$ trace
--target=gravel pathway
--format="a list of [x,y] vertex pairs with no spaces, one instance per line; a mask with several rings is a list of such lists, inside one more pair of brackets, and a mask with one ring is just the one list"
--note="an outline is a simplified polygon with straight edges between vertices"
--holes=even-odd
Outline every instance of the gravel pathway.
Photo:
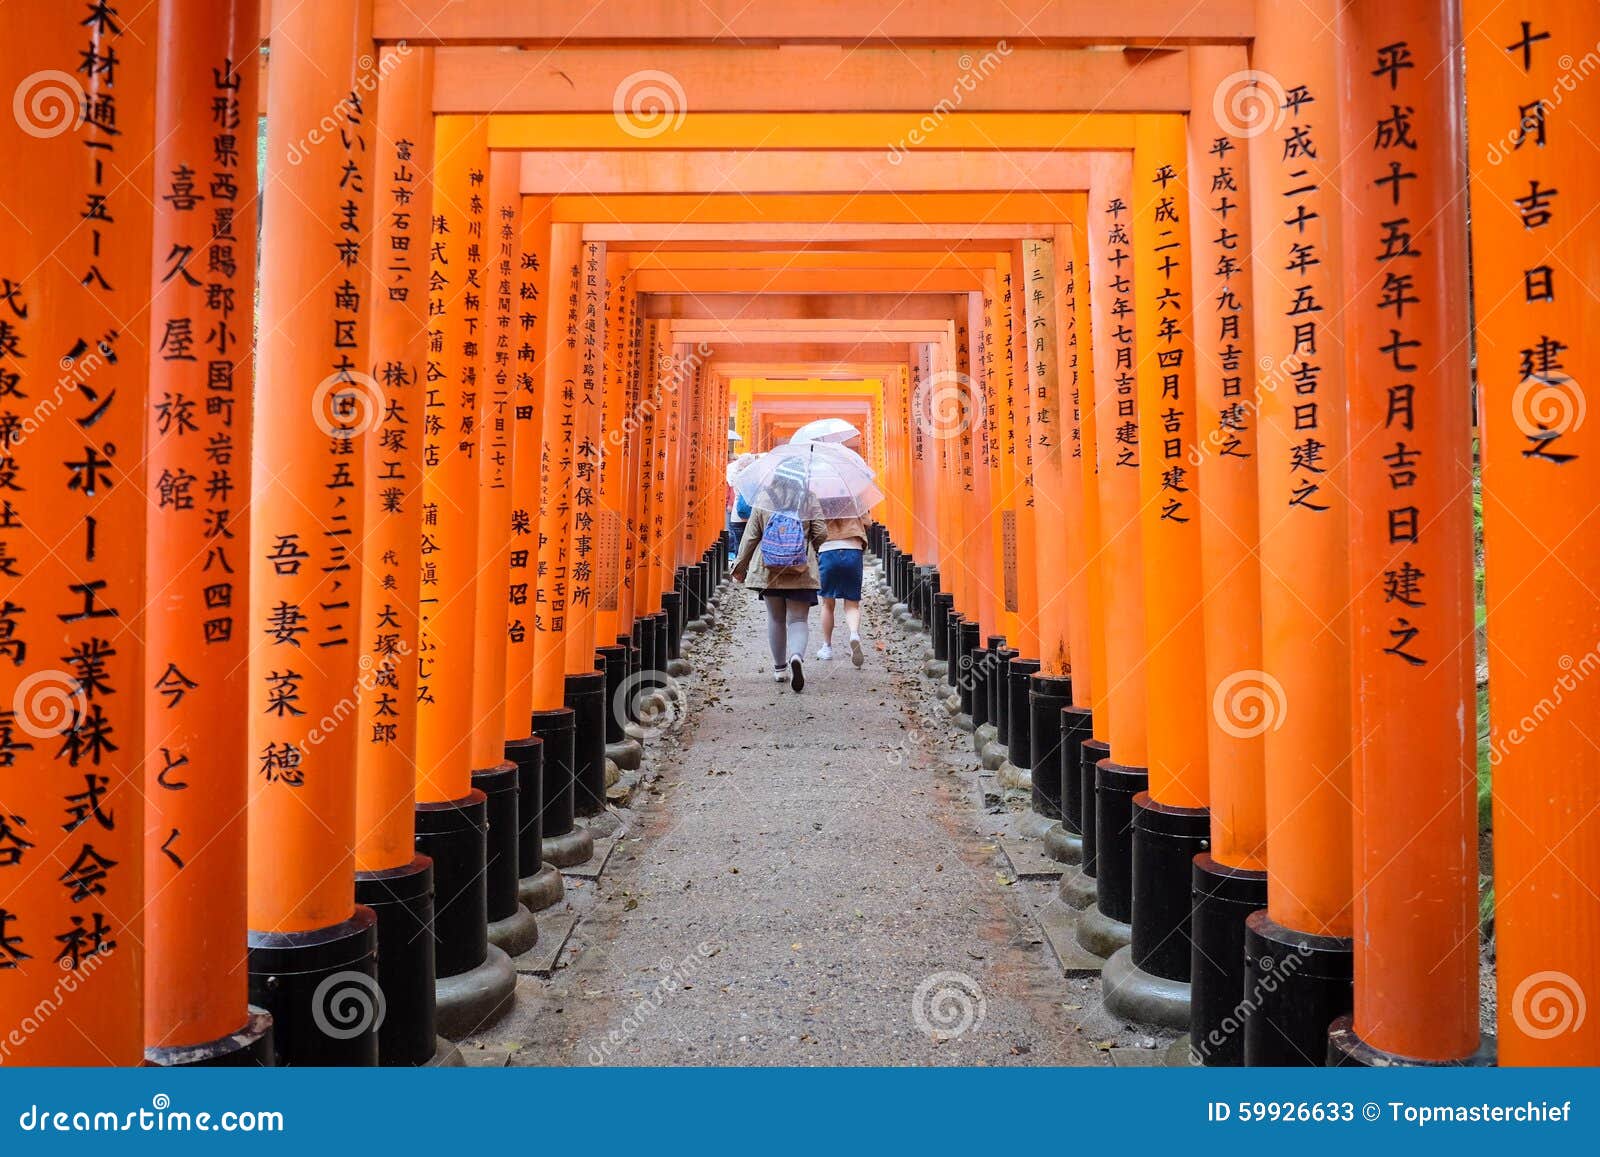
[[719,625],[693,644],[689,718],[676,735],[648,744],[647,769],[657,777],[622,816],[628,832],[598,885],[577,883],[566,906],[582,919],[552,978],[523,977],[516,1012],[465,1046],[473,1064],[1105,1064],[1075,1011],[1079,1007],[991,840],[982,834],[969,739],[927,708],[929,683],[919,675],[921,639],[889,627],[889,606],[869,575],[866,668],[807,658],[807,686],[801,695],[772,682],[761,607],[738,587],[724,597]]

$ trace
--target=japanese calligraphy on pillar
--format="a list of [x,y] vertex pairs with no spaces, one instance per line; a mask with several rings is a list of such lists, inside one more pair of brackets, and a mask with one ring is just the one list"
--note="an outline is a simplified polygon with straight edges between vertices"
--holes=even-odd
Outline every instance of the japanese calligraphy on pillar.
[[1106,296],[1111,330],[1105,335],[1114,373],[1107,385],[1113,404],[1111,412],[1115,452],[1111,465],[1118,468],[1136,470],[1139,466],[1139,440],[1137,386],[1134,358],[1135,346],[1131,241],[1128,232],[1130,209],[1122,197],[1113,195],[1101,207],[1100,220],[1090,226],[1101,231],[1104,246],[1106,278],[1100,289]]
[[[1468,0],[1461,6],[1466,45],[1466,108],[1472,200],[1472,251],[1486,576],[1491,761],[1494,773],[1496,867],[1527,883],[1496,895],[1501,1064],[1592,1064],[1600,1053],[1600,1023],[1593,1006],[1600,979],[1595,950],[1600,908],[1592,891],[1571,884],[1590,875],[1600,837],[1600,761],[1586,723],[1595,716],[1596,682],[1584,678],[1600,628],[1593,518],[1599,425],[1586,404],[1600,376],[1593,339],[1600,321],[1590,272],[1600,233],[1594,212],[1600,180],[1591,152],[1600,120],[1600,90],[1593,84],[1600,11],[1593,5],[1531,0],[1501,6]],[[1532,1010],[1550,995],[1589,994],[1589,1017],[1536,1018]],[[1569,727],[1542,721],[1530,728],[1527,711],[1556,697]],[[1417,445],[1428,429],[1430,401],[1419,388],[1409,444]],[[1442,636],[1422,651],[1432,680],[1451,656]],[[1423,575],[1421,591],[1430,611],[1447,589],[1435,575]],[[1438,459],[1431,454],[1420,465],[1436,478]],[[1436,536],[1423,511],[1423,544]],[[1419,81],[1427,64],[1415,53]]]
[[[254,124],[254,86],[233,60],[225,57],[185,65],[202,77],[173,93],[173,127],[158,152],[149,439],[150,581],[164,608],[148,624],[147,757],[156,770],[152,810],[160,815],[166,792],[224,793],[216,815],[205,822],[231,822],[243,803],[243,793],[228,788],[230,745],[237,734],[239,766],[245,758],[242,734],[215,732],[218,721],[246,711],[245,632],[235,630],[236,615],[244,610],[246,585],[237,538],[248,535],[244,499],[249,492],[247,433],[251,392],[248,310],[254,294],[255,169],[253,135],[240,127]],[[158,822],[159,857],[149,861],[159,890],[216,837],[217,831],[183,831],[183,813],[203,817],[191,802]]]
[[1201,403],[1211,420],[1203,431],[1205,451],[1227,458],[1250,459],[1254,452],[1254,391],[1246,389],[1247,375],[1253,375],[1248,249],[1240,242],[1248,236],[1247,205],[1241,186],[1246,176],[1241,149],[1233,137],[1221,132],[1210,140],[1196,178],[1196,191],[1208,219],[1200,236],[1196,291],[1203,276],[1214,287],[1208,298],[1199,304],[1207,316],[1195,335],[1206,372],[1219,380],[1220,401],[1213,406]]
[[[1315,92],[1306,84],[1287,85],[1282,104],[1283,123],[1279,131],[1278,186],[1270,191],[1281,211],[1281,227],[1271,239],[1278,245],[1266,258],[1287,284],[1287,296],[1281,303],[1281,315],[1288,323],[1288,348],[1277,352],[1295,396],[1288,413],[1287,493],[1278,498],[1296,513],[1323,514],[1342,501],[1333,487],[1326,486],[1330,461],[1342,455],[1342,421],[1336,400],[1323,396],[1323,361],[1341,355],[1341,345],[1328,346],[1330,324],[1323,315],[1332,306],[1335,293],[1325,250],[1329,234],[1321,223],[1325,214],[1338,214],[1338,187],[1323,174],[1321,153],[1329,148],[1316,121],[1333,115],[1333,92]],[[1398,366],[1406,364],[1401,346],[1390,348]],[[1319,99],[1328,109],[1318,113]]]
[[1187,524],[1196,516],[1191,462],[1195,430],[1187,183],[1183,178],[1185,137],[1176,118],[1153,117],[1143,120],[1135,160],[1135,194],[1139,207],[1137,226],[1139,296],[1138,339],[1143,358],[1141,368],[1149,388],[1140,390],[1140,409],[1144,432],[1156,434],[1155,444],[1144,446],[1147,472],[1153,463],[1160,467],[1154,496],[1159,508],[1158,529]]
[[543,313],[547,294],[550,228],[548,200],[523,197],[520,245],[516,253],[512,408],[516,450],[512,471],[511,539],[507,604],[508,690],[511,700],[510,729],[514,738],[525,725],[521,717],[531,705],[533,658],[532,606],[535,571],[538,564],[540,488],[542,461],[543,365],[546,328]]
[[381,84],[375,122],[373,258],[369,299],[371,375],[377,390],[364,417],[366,450],[361,592],[361,643],[357,770],[357,871],[381,871],[406,865],[414,855],[412,809],[415,794],[419,560],[422,497],[423,379],[428,337],[428,240],[432,211],[433,122],[431,113],[432,49],[384,48],[380,55]]
[[[1438,209],[1430,204],[1424,213],[1418,189],[1419,142],[1431,152],[1425,113],[1421,126],[1414,121],[1425,79],[1419,76],[1407,42],[1386,44],[1374,54],[1371,76],[1358,81],[1364,91],[1376,82],[1386,90],[1380,107],[1374,111],[1369,93],[1354,106],[1377,113],[1368,127],[1371,145],[1358,150],[1357,181],[1376,191],[1382,220],[1359,218],[1369,235],[1353,237],[1352,270],[1363,273],[1357,299],[1367,298],[1384,324],[1360,334],[1367,348],[1352,349],[1363,390],[1382,390],[1384,412],[1381,435],[1361,442],[1353,469],[1378,472],[1388,480],[1384,538],[1389,548],[1390,568],[1383,574],[1384,597],[1392,612],[1384,654],[1405,665],[1424,667],[1441,636],[1426,629],[1433,614],[1425,588],[1427,576],[1415,554],[1423,526],[1437,519],[1440,509],[1423,505],[1438,492],[1427,475],[1440,467],[1427,459],[1429,412],[1437,406],[1440,384],[1429,380],[1430,371],[1444,351],[1429,348],[1426,322],[1433,309],[1423,307],[1423,293],[1436,302],[1453,288],[1429,281],[1440,272],[1432,262],[1424,263],[1416,238]],[[1436,237],[1433,245],[1460,245],[1464,238]],[[1453,649],[1459,641],[1453,633],[1444,644]],[[1357,205],[1368,210],[1371,202],[1361,197]]]
[[601,480],[600,397],[604,387],[604,326],[606,264],[604,244],[588,243],[583,246],[579,279],[582,295],[579,334],[582,429],[573,428],[572,463],[573,470],[570,604],[575,612],[587,617],[592,610],[595,575],[595,517],[600,507],[599,493]]
[[[147,469],[142,459],[147,391],[146,337],[140,315],[152,284],[151,169],[156,10],[120,14],[116,5],[89,2],[26,6],[7,13],[7,43],[0,47],[0,81],[17,96],[13,115],[0,119],[0,198],[13,216],[0,234],[0,777],[0,1007],[15,1030],[44,999],[56,1012],[2,1050],[6,1059],[35,1064],[138,1064],[142,1056],[143,872],[144,805],[139,773],[147,689],[143,625]],[[190,232],[202,253],[191,272],[202,279],[207,227]]]
[[418,674],[417,695],[419,799],[434,802],[464,798],[470,789],[470,749],[477,576],[480,455],[488,452],[484,343],[492,227],[489,220],[486,126],[479,117],[437,117],[429,281],[429,324],[423,414]]

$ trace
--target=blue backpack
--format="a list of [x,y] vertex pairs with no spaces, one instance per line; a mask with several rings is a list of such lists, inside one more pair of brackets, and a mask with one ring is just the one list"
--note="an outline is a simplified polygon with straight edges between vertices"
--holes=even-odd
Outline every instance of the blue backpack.
[[760,546],[763,565],[769,569],[804,567],[808,561],[805,530],[798,518],[791,514],[774,513],[764,528]]

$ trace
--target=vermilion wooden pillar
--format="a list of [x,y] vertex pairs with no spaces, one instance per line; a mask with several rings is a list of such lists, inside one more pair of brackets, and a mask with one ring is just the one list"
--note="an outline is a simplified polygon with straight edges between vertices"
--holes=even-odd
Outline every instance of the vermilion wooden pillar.
[[973,578],[978,597],[979,639],[966,680],[971,686],[969,701],[974,734],[973,747],[980,754],[996,739],[998,720],[990,714],[990,685],[995,676],[995,652],[1004,647],[1005,585],[1000,545],[1001,520],[995,504],[998,475],[993,453],[996,394],[986,368],[987,320],[981,293],[971,292],[958,299],[961,312],[957,332],[967,377],[966,392],[971,400],[971,419],[963,437],[963,470],[964,504],[969,513],[963,550],[973,561]]
[[[359,698],[360,608],[365,444],[359,427],[368,361],[365,309],[369,290],[370,234],[375,225],[371,166],[375,86],[368,0],[336,0],[312,6],[273,0],[271,34],[277,52],[268,98],[259,299],[258,398],[253,435],[250,551],[249,754],[253,779],[248,825],[251,998],[273,1014],[279,1063],[370,1064],[377,1062],[376,1014],[328,1033],[328,999],[357,980],[321,982],[344,972],[374,978],[375,915],[354,902],[356,728],[338,724]],[[335,133],[323,127],[331,115],[339,124]],[[375,995],[356,994],[374,1009]]]
[[550,199],[523,196],[519,216],[522,235],[519,248],[514,323],[515,440],[519,449],[512,461],[512,547],[508,601],[507,696],[508,734],[529,734],[532,705],[541,497],[542,410],[545,396],[544,369],[548,356],[545,316],[549,301]]
[[146,620],[144,684],[160,693],[145,697],[146,1060],[156,1064],[214,1063],[221,1058],[271,1064],[270,1016],[247,1008],[245,802],[249,785],[245,736],[237,721],[248,709],[245,631],[234,632],[234,609],[245,606],[248,587],[224,569],[244,559],[220,534],[248,535],[249,458],[246,452],[253,394],[249,310],[255,293],[256,152],[242,143],[257,114],[259,3],[226,3],[200,11],[169,2],[159,6],[155,171],[162,196],[156,200],[151,298],[150,408],[147,428],[149,509],[146,579],[158,612]]
[[998,270],[990,268],[982,272],[986,340],[983,355],[986,390],[986,418],[994,424],[993,451],[998,467],[998,494],[995,533],[999,563],[998,579],[1003,603],[1003,634],[1014,643],[1021,637],[1021,622],[1018,583],[1018,555],[1017,530],[1021,495],[1018,486],[1018,390],[1011,357],[1008,317],[1003,300]]
[[508,625],[513,552],[527,549],[526,519],[520,529],[516,515],[515,462],[533,448],[517,435],[532,432],[516,415],[520,399],[515,373],[513,308],[518,293],[521,238],[520,156],[496,150],[490,154],[476,264],[480,308],[477,341],[478,511],[472,670],[471,758],[474,783],[487,797],[489,829],[486,862],[490,942],[514,958],[534,946],[538,933],[533,914],[519,901],[519,833],[527,826],[521,814],[521,790],[534,773],[534,749],[520,705],[513,721],[510,708]]
[[1127,1018],[1181,1028],[1189,1023],[1191,862],[1209,843],[1206,711],[1201,603],[1199,508],[1203,502],[1195,477],[1194,304],[1192,290],[1185,123],[1173,114],[1137,118],[1132,178],[1141,510],[1148,696],[1148,788],[1132,800],[1133,911],[1131,944],[1107,963],[1105,977],[1108,1006]]
[[[1494,890],[1499,1062],[1510,1066],[1600,1063],[1600,904],[1592,890],[1600,872],[1600,757],[1590,742],[1596,710],[1595,645],[1600,635],[1593,493],[1600,460],[1599,421],[1585,409],[1600,370],[1590,336],[1600,327],[1588,272],[1600,226],[1591,213],[1598,180],[1590,152],[1600,120],[1600,95],[1582,72],[1600,35],[1600,14],[1591,6],[1541,2],[1496,10],[1475,0],[1462,6],[1467,52],[1479,431],[1481,440],[1489,679],[1489,762],[1493,770]],[[1416,432],[1425,432],[1425,410],[1417,411]]]
[[[0,79],[14,99],[11,114],[0,118],[0,198],[9,213],[0,237],[0,445],[6,564],[0,580],[0,775],[0,1010],[9,1029],[5,1061],[25,1065],[138,1065],[144,1057],[144,789],[141,781],[145,696],[161,693],[146,682],[144,541],[150,503],[140,448],[145,438],[148,323],[140,317],[152,284],[151,207],[157,9],[152,6],[114,16],[73,6],[34,4],[7,13],[7,35],[0,47]],[[243,1023],[243,991],[220,982],[212,994],[217,1011]],[[239,945],[222,942],[213,966],[232,970]]]
[[516,978],[506,954],[489,940],[489,837],[492,795],[498,812],[507,792],[515,792],[515,768],[498,766],[503,733],[494,744],[491,763],[478,768],[474,676],[480,625],[477,610],[481,570],[497,568],[480,557],[480,466],[500,437],[486,429],[489,413],[483,354],[489,304],[486,300],[490,196],[486,121],[476,116],[436,117],[429,345],[424,408],[418,726],[417,847],[436,862],[436,918],[437,1026],[444,1037],[460,1036],[508,1005]]
[[577,318],[575,351],[577,362],[572,386],[575,395],[570,450],[571,487],[569,493],[567,627],[565,637],[565,701],[574,711],[574,812],[585,817],[599,813],[605,806],[605,762],[606,676],[596,670],[596,516],[601,508],[601,415],[604,386],[605,284],[606,259],[604,244],[585,243],[580,250],[577,279]]
[[[1246,1064],[1321,1064],[1326,1056],[1326,1027],[1350,1005],[1351,855],[1348,504],[1339,173],[1344,151],[1339,129],[1337,0],[1315,0],[1294,13],[1266,1],[1256,5],[1257,34],[1251,65],[1277,82],[1266,86],[1269,115],[1248,142],[1258,371],[1258,473],[1263,649],[1260,675],[1246,672],[1221,710],[1255,684],[1263,715],[1267,830],[1270,842],[1268,907],[1247,922]],[[1297,950],[1304,959],[1291,975],[1276,974],[1277,964]]]
[[1015,473],[1017,518],[1016,576],[1018,631],[1014,644],[1023,658],[1036,658],[1040,651],[1036,508],[1034,482],[1036,436],[1033,408],[1029,400],[1030,378],[1025,306],[1024,267],[1020,245],[1015,245],[997,257],[997,267],[1002,288],[1005,372],[1010,374],[1019,452]]
[[1018,292],[1023,336],[1020,348],[1026,359],[1018,379],[1025,382],[1030,416],[1035,565],[1037,592],[1036,624],[1039,637],[1040,675],[1050,677],[1070,677],[1071,666],[1066,589],[1066,543],[1071,530],[1063,493],[1064,444],[1056,330],[1058,322],[1054,242],[1048,238],[1023,241]]
[[[1346,355],[1349,378],[1351,572],[1355,748],[1355,1005],[1353,1018],[1335,1022],[1329,1053],[1333,1063],[1459,1062],[1478,1051],[1478,841],[1474,732],[1465,725],[1475,701],[1473,561],[1471,416],[1460,395],[1469,375],[1461,25],[1455,3],[1396,6],[1357,0],[1341,10],[1343,137],[1354,149],[1353,171],[1345,172],[1344,269],[1348,298]],[[1383,255],[1397,216],[1416,224],[1412,253]]]
[[1062,825],[1063,797],[1061,711],[1072,702],[1072,656],[1069,635],[1069,590],[1068,539],[1077,532],[1077,514],[1069,510],[1064,476],[1071,464],[1067,454],[1058,330],[1060,319],[1055,244],[1052,238],[1032,238],[1021,244],[1022,352],[1026,356],[1025,376],[1031,420],[1033,477],[1032,500],[1035,565],[1035,618],[1039,640],[1039,670],[1030,676],[1026,724],[1030,729],[1033,811],[1046,822],[1046,846],[1052,855],[1074,862],[1080,853]]
[[545,313],[546,348],[540,449],[541,493],[534,623],[535,641],[533,682],[534,732],[541,737],[543,750],[542,862],[558,868],[586,861],[592,852],[592,836],[573,823],[576,713],[565,697],[568,662],[566,638],[571,621],[572,568],[571,559],[572,500],[578,439],[579,363],[582,243],[580,225],[553,223],[549,253],[549,303]]
[[1194,857],[1191,977],[1191,1040],[1193,1056],[1206,1065],[1240,1065],[1243,1061],[1242,1023],[1235,1013],[1244,991],[1244,920],[1267,901],[1263,733],[1277,721],[1261,709],[1261,620],[1257,474],[1257,365],[1253,315],[1250,210],[1251,192],[1246,159],[1248,124],[1218,116],[1214,95],[1248,68],[1244,47],[1195,47],[1190,53],[1189,170],[1197,423],[1193,466],[1199,483],[1205,656],[1205,693],[1211,814],[1210,849]]
[[[1053,285],[1055,355],[1058,381],[1056,403],[1061,412],[1062,461],[1061,496],[1065,533],[1063,597],[1067,606],[1068,653],[1071,659],[1068,701],[1056,714],[1062,821],[1045,836],[1046,851],[1063,863],[1082,863],[1083,827],[1082,743],[1093,735],[1092,705],[1095,693],[1090,577],[1094,520],[1085,503],[1083,413],[1093,388],[1088,311],[1087,254],[1082,201],[1079,197],[1077,222],[1058,224],[1053,237]],[[1086,448],[1092,462],[1094,450],[1091,444]]]
[[370,389],[359,398],[366,453],[360,625],[361,659],[356,776],[356,899],[376,913],[380,982],[387,1010],[379,1032],[379,1064],[423,1065],[436,1055],[433,927],[433,860],[415,849],[420,564],[419,545],[423,524],[422,467],[428,337],[428,284],[433,192],[432,49],[384,48],[379,52],[373,171],[375,232],[368,306]]
[[511,542],[507,604],[507,672],[506,679],[508,748],[519,769],[519,898],[532,911],[544,910],[562,899],[565,887],[558,869],[543,862],[544,786],[547,752],[545,740],[535,725],[536,700],[534,683],[536,644],[539,634],[542,554],[542,513],[545,507],[544,423],[547,401],[546,367],[550,352],[548,317],[550,309],[551,199],[522,197],[515,319],[514,453],[512,467]]
[[1094,156],[1087,211],[1094,328],[1096,436],[1100,467],[1099,480],[1110,753],[1097,764],[1095,790],[1096,823],[1095,902],[1078,918],[1077,939],[1085,949],[1107,957],[1129,942],[1132,911],[1131,842],[1132,800],[1147,784],[1147,694],[1142,531],[1140,520],[1140,463],[1151,448],[1141,443],[1138,418],[1139,386],[1135,325],[1132,161],[1128,153],[1104,153]]

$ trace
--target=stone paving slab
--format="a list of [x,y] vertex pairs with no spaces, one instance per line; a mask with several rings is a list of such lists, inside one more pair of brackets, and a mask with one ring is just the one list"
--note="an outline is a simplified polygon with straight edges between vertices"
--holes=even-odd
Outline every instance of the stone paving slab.
[[1049,904],[1038,913],[1039,924],[1064,976],[1098,975],[1103,969],[1105,960],[1078,945],[1075,934],[1078,911],[1058,902]]
[[539,939],[532,949],[513,959],[513,964],[519,974],[530,974],[547,976],[554,972],[562,950],[571,936],[578,921],[577,913],[560,911],[537,913]]
[[1017,878],[1058,879],[1063,874],[1064,865],[1044,854],[1041,843],[1033,841],[1024,841],[1013,838],[1002,838],[999,843]]

